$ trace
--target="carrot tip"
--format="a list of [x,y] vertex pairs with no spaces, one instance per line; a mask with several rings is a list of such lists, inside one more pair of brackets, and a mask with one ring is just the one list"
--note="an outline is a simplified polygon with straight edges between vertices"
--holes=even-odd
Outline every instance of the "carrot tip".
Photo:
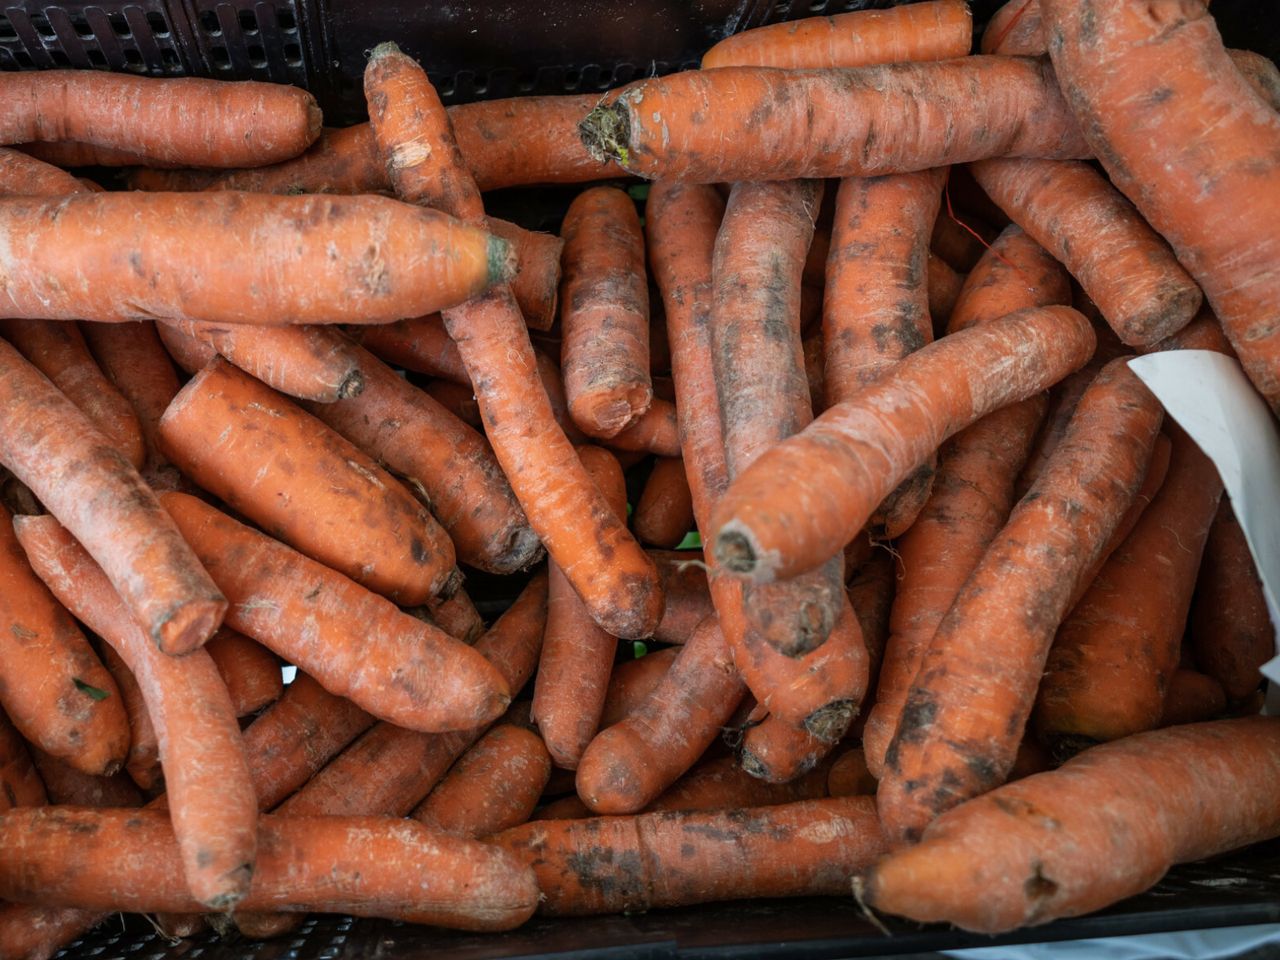
[[512,279],[515,275],[517,268],[517,260],[514,248],[508,241],[500,237],[489,235],[487,248],[489,281],[493,284],[504,283]]
[[375,61],[385,57],[402,53],[398,44],[392,41],[388,41],[379,44],[373,48],[369,55],[370,61]]
[[858,713],[859,705],[849,698],[830,702],[811,713],[804,721],[804,727],[814,737],[827,743],[833,743],[842,738]]
[[626,166],[629,161],[629,150],[630,132],[629,115],[624,105],[619,102],[612,104],[602,104],[594,108],[579,125],[579,134],[582,142],[592,157],[601,162],[615,160]]
[[715,542],[715,557],[718,564],[732,572],[745,575],[752,575],[760,573],[757,554],[748,535],[743,531],[726,527],[718,533]]
[[185,603],[170,614],[168,618],[159,624],[152,636],[158,647],[164,653],[175,656],[188,653],[201,646],[220,626],[228,606],[226,599],[219,594],[205,600]]
[[363,392],[365,385],[364,376],[360,370],[353,370],[342,380],[337,389],[337,399],[343,399],[357,397]]

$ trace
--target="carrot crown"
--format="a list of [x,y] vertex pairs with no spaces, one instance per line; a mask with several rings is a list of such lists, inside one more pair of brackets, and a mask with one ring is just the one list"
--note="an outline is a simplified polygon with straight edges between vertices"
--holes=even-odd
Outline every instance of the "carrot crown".
[[626,166],[629,161],[630,125],[627,107],[620,100],[610,104],[601,104],[594,108],[578,126],[581,141],[594,159],[603,162],[614,160]]

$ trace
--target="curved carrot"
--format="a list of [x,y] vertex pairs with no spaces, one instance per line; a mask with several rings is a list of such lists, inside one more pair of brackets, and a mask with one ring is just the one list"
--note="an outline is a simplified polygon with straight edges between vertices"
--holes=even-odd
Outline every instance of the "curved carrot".
[[604,442],[610,448],[616,451],[651,453],[661,457],[674,457],[680,455],[679,430],[676,408],[672,402],[654,397],[647,411],[630,426],[622,430]]
[[972,40],[972,18],[964,0],[933,0],[886,10],[865,10],[822,17],[813,17],[751,29],[730,36],[711,47],[702,57],[702,69],[736,66],[756,66],[795,69],[862,66],[889,62],[942,60],[968,55]]
[[667,672],[679,652],[678,646],[646,653],[638,659],[625,661],[616,666],[610,678],[601,715],[600,724],[601,729],[613,726],[642,706]]
[[125,771],[140,788],[149,793],[163,788],[163,779],[158,738],[136,677],[114,647],[109,644],[101,644],[101,659],[110,673],[119,692],[127,717],[131,737],[125,763]]
[[471,388],[470,380],[456,346],[446,331],[443,320],[438,313],[427,316],[403,320],[388,324],[354,327],[349,330],[354,339],[372,353],[384,361],[417,372],[444,379]]
[[1155,728],[1160,722],[1168,681],[1178,665],[1179,652],[1203,551],[1222,491],[1215,466],[1181,430],[1173,430],[1172,456],[1164,483],[1126,539],[1112,555],[1059,630],[1048,656],[1032,720],[1040,738],[1060,759],[1096,742],[1113,740]]
[[18,537],[37,572],[71,611],[115,648],[136,678],[157,734],[174,830],[181,850],[184,886],[199,903],[217,910],[228,909],[245,896],[255,866],[257,807],[237,724],[226,689],[207,653],[199,649],[177,658],[158,651],[132,619],[130,613],[92,558],[53,517],[21,517],[15,524]]
[[1205,4],[1181,2],[1151,12],[1132,0],[1104,4],[1041,0],[1049,49],[1071,109],[1082,119],[1082,131],[1114,183],[1164,238],[1204,291],[1253,383],[1273,407],[1280,405],[1280,324],[1273,307],[1280,294],[1280,276],[1271,240],[1280,210],[1280,118],[1232,65]]
[[984,553],[932,637],[905,698],[897,729],[887,751],[876,802],[888,837],[898,842],[913,842],[936,815],[1003,782],[1013,764],[1049,649],[1081,574],[1090,566],[1137,492],[1163,416],[1160,405],[1121,359],[1111,362],[1086,393],[1048,467]]
[[551,759],[542,741],[536,733],[509,724],[495,727],[464,754],[413,813],[413,817],[431,829],[456,836],[479,838],[525,823],[529,818],[551,773]]
[[30,752],[51,804],[102,807],[136,807],[142,804],[142,794],[126,774],[119,772],[108,776],[90,775],[33,746]]
[[171,492],[161,496],[165,508],[232,601],[225,624],[258,641],[316,678],[330,691],[347,697],[377,716],[416,730],[435,731],[466,729],[500,716],[510,699],[505,681],[481,655],[440,631],[399,611],[392,603],[275,540],[241,524],[192,496]]
[[47,163],[16,150],[0,147],[0,195],[19,196],[43,196],[56,197],[81,192],[82,188],[74,176]]
[[948,812],[930,826],[919,844],[888,856],[859,878],[860,898],[868,907],[923,922],[947,922],[975,932],[996,933],[1090,912],[1150,888],[1173,863],[1200,860],[1280,833],[1280,801],[1273,787],[1280,775],[1280,722],[1273,718],[1251,718],[1177,727],[1141,734],[1086,751],[1059,769],[1011,783]]
[[183,388],[159,422],[163,453],[197,483],[301,551],[375,591],[407,605],[424,602],[427,597],[452,591],[459,581],[452,542],[427,511],[397,481],[351,443],[254,378],[221,359],[213,361]]
[[215,667],[227,688],[235,716],[242,717],[254,714],[279,698],[284,691],[280,663],[273,653],[257,643],[231,629],[223,627],[206,643],[205,648],[214,662]]
[[[965,57],[942,62],[893,64],[842,70],[788,71],[751,67],[685,72],[638,82],[591,112],[580,126],[582,140],[596,157],[616,159],[627,172],[653,179],[667,178],[701,182],[864,176],[911,172],[994,156],[1075,158],[1091,156],[1047,65],[1028,60],[1000,57]],[[769,124],[757,124],[752,119],[767,111]]]
[[44,785],[35,767],[23,738],[4,713],[0,711],[0,812],[23,806],[41,806],[48,802]]
[[11,318],[100,320],[183,319],[246,324],[376,323],[420,315],[466,300],[511,274],[510,245],[479,228],[466,226],[445,215],[378,197],[271,196],[235,193],[155,194],[109,192],[54,199],[0,199],[0,240],[10,252],[1,273],[0,313]]
[[827,797],[828,764],[786,784],[768,783],[747,774],[732,757],[720,757],[702,761],[646,808],[645,813],[676,810],[694,811],[735,809],[768,806]]
[[[685,539],[693,525],[693,512],[691,495],[682,460],[674,457],[658,457],[646,482],[633,514],[632,525],[638,539],[643,543],[666,548],[674,548]],[[671,605],[673,598],[667,593],[667,607]]]

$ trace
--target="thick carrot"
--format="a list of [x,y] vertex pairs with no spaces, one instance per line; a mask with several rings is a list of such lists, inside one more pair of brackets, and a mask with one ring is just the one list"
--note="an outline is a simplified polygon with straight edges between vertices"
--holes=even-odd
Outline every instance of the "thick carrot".
[[30,752],[51,804],[102,807],[136,807],[142,805],[142,794],[126,774],[118,772],[109,776],[90,775],[33,746]]
[[364,374],[365,388],[362,395],[332,404],[306,404],[306,409],[356,446],[425,495],[434,516],[452,540],[459,560],[485,571],[503,574],[525,569],[540,559],[543,550],[485,438],[451,415],[436,402],[360,347],[352,348]]
[[626,192],[612,187],[593,187],[578,195],[568,208],[561,231],[564,241],[561,324],[562,336],[561,367],[571,415],[578,427],[591,436],[606,440],[637,421],[652,402],[652,384],[650,379],[648,290],[644,265],[644,241],[634,203]]
[[194,376],[213,361],[218,355],[214,347],[182,330],[174,323],[159,322],[153,325],[165,350],[174,364],[188,375]]
[[74,176],[47,163],[15,150],[0,147],[0,195],[19,196],[44,196],[55,197],[80,192],[82,188]]
[[1225,713],[1227,706],[1227,696],[1221,684],[1212,677],[1191,669],[1178,668],[1170,675],[1166,687],[1162,711],[1158,726],[1162,727],[1203,722],[1219,717]]
[[907,694],[896,732],[888,748],[876,801],[888,836],[898,842],[913,842],[936,815],[1003,782],[1013,763],[1052,642],[1081,574],[1090,566],[1136,494],[1163,415],[1159,404],[1121,359],[1109,365],[1082,398],[1068,431],[1046,470],[987,548],[928,644]]
[[[639,82],[591,112],[580,126],[582,140],[596,157],[618,160],[627,172],[653,179],[666,178],[700,182],[863,176],[910,172],[995,156],[1078,158],[1091,155],[1046,64],[1017,58],[965,57],[942,62],[893,64],[844,70],[788,71],[751,67],[686,72]],[[766,113],[769,124],[756,124],[753,118]]]
[[[446,327],[456,343],[476,392],[489,440],[533,528],[601,627],[615,636],[631,639],[649,636],[661,618],[662,598],[657,570],[626,529],[625,524],[610,512],[553,416],[526,327],[508,287],[504,286],[443,315]],[[400,165],[390,169],[398,194],[408,200],[441,204],[468,223],[479,222],[484,210],[476,184],[462,171],[448,116],[421,68],[389,43],[378,47],[366,71],[366,90],[376,137],[384,156],[412,141],[430,148],[417,154],[411,171]]]
[[128,751],[125,762],[125,771],[139,787],[148,792],[163,788],[163,780],[158,739],[137,680],[119,653],[109,644],[101,644],[101,658],[113,678],[127,716],[130,734]]
[[[547,624],[534,688],[532,716],[557,767],[575,771],[586,747],[596,733],[618,645],[617,640],[597,625],[554,558],[549,564]],[[579,458],[613,514],[625,519],[627,499],[625,479],[615,457],[599,447],[578,447]]]
[[494,727],[463,755],[413,813],[413,817],[431,829],[461,837],[480,838],[527,822],[550,775],[551,759],[542,741],[536,733],[509,724]]
[[[634,511],[632,523],[636,535],[641,542],[662,548],[674,548],[686,537],[693,525],[693,512],[691,495],[682,460],[674,457],[659,457],[655,462]],[[668,593],[667,602],[671,606],[672,599]]]
[[869,797],[812,800],[761,808],[718,811],[672,811],[586,820],[537,821],[494,836],[490,841],[533,866],[543,898],[538,912],[556,917],[634,911],[720,900],[823,894],[847,894],[850,874],[871,865],[886,849]]
[[655,396],[646,412],[638,418],[636,422],[605,441],[606,445],[613,450],[642,453],[651,453],[661,457],[674,457],[680,455],[678,418],[674,403]]
[[767,806],[825,797],[827,793],[827,764],[789,783],[783,784],[768,783],[747,774],[732,757],[718,757],[702,761],[668,789],[645,809],[646,813],[674,810],[723,810]]
[[1158,493],[1060,628],[1048,656],[1032,720],[1039,737],[1060,759],[1094,743],[1112,740],[1155,728],[1160,722],[1167,686],[1178,664],[1180,648],[1201,559],[1222,491],[1215,466],[1183,431],[1175,428],[1168,474]]
[[474,643],[484,632],[485,625],[479,612],[464,589],[460,588],[446,600],[435,598],[418,611],[406,611],[419,615],[425,615],[426,619],[451,636],[469,645]]
[[1280,118],[1232,65],[1206,5],[1192,0],[1162,5],[1153,11],[1133,0],[1105,4],[1042,0],[1045,35],[1067,101],[1079,119],[1086,138],[1114,183],[1169,243],[1180,261],[1201,286],[1255,386],[1274,407],[1280,404],[1280,324],[1273,307],[1280,294],[1280,280],[1274,224],[1280,215]]
[[1214,351],[1235,358],[1235,353],[1219,322],[1207,305],[1194,320],[1179,332],[1156,344],[1144,353],[1168,350],[1199,349]]
[[1280,110],[1280,70],[1271,59],[1254,51],[1230,48],[1227,52],[1234,66],[1252,89],[1274,110]]
[[0,240],[9,252],[0,270],[0,313],[10,317],[110,321],[180,319],[246,324],[381,323],[424,314],[465,300],[509,276],[514,268],[508,243],[475,227],[465,226],[447,216],[380,197],[269,196],[233,193],[201,194],[113,193],[75,195],[57,200],[0,199]]
[[156,649],[130,616],[130,612],[91,557],[53,517],[21,517],[15,524],[17,535],[38,574],[75,615],[115,648],[137,679],[157,735],[174,828],[179,840],[187,889],[203,905],[219,910],[231,907],[247,893],[256,850],[256,802],[235,717],[225,687],[207,653],[198,649],[182,657],[168,656]]
[[45,805],[47,801],[45,787],[35,767],[23,738],[4,713],[0,711],[0,812],[16,807]]
[[128,753],[130,736],[127,715],[115,683],[73,620],[31,569],[13,531],[12,517],[0,506],[0,664],[0,704],[14,724],[31,743],[89,775],[111,774],[119,770]]
[[746,728],[738,751],[738,763],[748,776],[774,785],[791,783],[815,770],[819,764],[836,746],[832,738],[821,738],[810,732],[803,725],[769,714],[762,721]]
[[1125,344],[1146,347],[1186,326],[1200,308],[1202,297],[1199,288],[1174,257],[1172,249],[1146,223],[1125,198],[1088,164],[1081,162],[1001,158],[976,162],[970,169],[986,193],[1072,273]]
[[1257,690],[1261,681],[1259,667],[1275,655],[1275,634],[1258,574],[1242,530],[1228,500],[1223,499],[1209,533],[1189,621],[1189,633],[1198,666],[1208,675],[1219,681],[1231,701],[1241,700]]
[[[538,898],[533,875],[512,856],[484,844],[434,833],[416,823],[377,817],[301,818],[261,817],[262,852],[244,906],[254,910],[322,911],[386,917],[470,930],[501,930],[520,925],[532,914]],[[140,912],[193,912],[201,904],[184,890],[178,845],[162,811],[48,807],[20,816],[10,812],[0,819],[5,881],[0,881],[5,897],[54,905]],[[111,851],[130,850],[129,857],[111,856]]]
[[610,679],[600,720],[601,729],[613,726],[641,707],[657,687],[679,653],[679,648],[673,647],[646,653],[642,658],[621,662],[615,667]]
[[408,490],[350,442],[253,377],[222,360],[214,360],[183,388],[160,420],[160,439],[165,455],[204,488],[302,552],[401,604],[412,605],[456,588],[459,581],[453,546],[444,531]]
[[875,865],[859,880],[860,898],[869,907],[924,922],[948,922],[971,931],[993,933],[1088,913],[1151,887],[1173,863],[1198,860],[1280,834],[1280,796],[1273,787],[1280,776],[1280,721],[1273,718],[1251,718],[1177,727],[1146,733],[1085,751],[1058,770],[1034,775],[966,803],[932,823],[920,844],[895,853]]
[[138,419],[128,401],[109,381],[95,362],[77,325],[73,323],[36,320],[10,320],[0,321],[0,333],[86,415],[94,426],[115,445],[133,467],[140,469],[145,462],[145,446]]
[[284,691],[280,663],[275,654],[259,644],[229,628],[222,627],[207,643],[205,648],[214,662],[215,667],[227,688],[235,716],[242,717],[254,714],[279,698]]
[[330,692],[345,696],[376,716],[420,731],[464,730],[498,717],[510,702],[507,687],[500,674],[475,651],[432,626],[402,613],[390,602],[273,539],[242,524],[193,497],[172,492],[161,496],[165,507],[212,574],[233,599],[225,623],[261,643],[317,679]]
[[702,69],[736,66],[753,66],[801,69],[828,67],[856,67],[890,62],[942,60],[968,55],[972,40],[972,18],[964,0],[935,0],[883,10],[866,10],[823,17],[811,17],[752,29],[730,36],[711,47],[702,57]]
[[877,786],[877,779],[869,772],[863,750],[855,747],[840,754],[829,767],[827,779],[827,793],[831,797],[869,795],[874,794]]
[[413,371],[444,379],[470,388],[470,380],[456,346],[445,329],[443,320],[438,313],[426,316],[379,325],[354,327],[348,332],[364,347],[382,360]]

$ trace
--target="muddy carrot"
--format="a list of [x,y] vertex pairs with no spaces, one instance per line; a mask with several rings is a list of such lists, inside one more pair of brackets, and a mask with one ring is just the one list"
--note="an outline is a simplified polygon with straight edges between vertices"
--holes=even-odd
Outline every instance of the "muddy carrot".
[[931,824],[920,843],[883,859],[860,878],[860,899],[870,908],[924,922],[947,922],[974,932],[997,933],[1094,911],[1151,887],[1172,864],[1200,859],[1280,834],[1280,801],[1273,786],[1280,775],[1280,722],[1274,718],[1252,718],[1176,727],[1146,733],[1085,751],[1060,769],[1013,782],[948,812]]
[[163,454],[204,488],[301,551],[373,590],[406,605],[422,603],[427,597],[452,591],[459,580],[452,543],[425,508],[377,463],[338,434],[259,381],[222,360],[214,360],[182,389],[159,422]]
[[458,560],[492,573],[504,574],[528,568],[542,556],[542,548],[486,439],[452,416],[436,402],[360,347],[352,348],[364,375],[365,387],[361,395],[332,404],[304,404],[313,415],[425,496],[433,515],[452,540]]
[[808,800],[769,807],[719,811],[673,811],[587,820],[537,821],[494,836],[490,841],[533,866],[543,898],[538,912],[554,916],[641,911],[653,908],[744,898],[847,893],[850,873],[871,865],[886,849],[869,797]]
[[16,807],[44,805],[48,802],[45,787],[35,767],[22,736],[4,713],[0,711],[0,811],[8,810]]
[[831,797],[869,795],[874,794],[878,783],[868,769],[863,751],[859,748],[851,748],[838,756],[830,766],[827,775],[827,793]]
[[1201,559],[1223,488],[1213,464],[1183,431],[1174,428],[1172,456],[1165,481],[1120,548],[1115,551],[1061,627],[1050,650],[1032,721],[1040,738],[1060,759],[1094,743],[1113,740],[1157,727],[1161,717],[1167,685],[1178,664],[1180,648]]
[[661,457],[674,457],[680,455],[679,430],[676,408],[672,402],[654,397],[648,409],[635,423],[619,432],[603,443],[615,451],[651,453]]
[[1199,349],[1210,350],[1235,358],[1235,352],[1226,337],[1219,322],[1207,305],[1194,320],[1180,331],[1143,352],[1155,352],[1166,350]]
[[[1077,158],[1091,156],[1047,65],[1030,60],[1000,57],[965,57],[942,62],[893,64],[844,70],[787,71],[748,67],[683,72],[634,84],[587,116],[580,126],[581,137],[594,156],[619,160],[624,170],[651,179],[666,178],[700,182],[863,176],[911,172],[994,156]],[[752,116],[768,110],[769,125],[753,125]],[[759,129],[760,137],[743,138],[743,129]]]
[[230,628],[222,627],[207,643],[205,648],[214,662],[215,667],[227,688],[235,716],[242,717],[255,713],[279,698],[284,690],[279,660],[271,651]]
[[946,330],[949,319],[959,298],[964,279],[956,270],[935,254],[930,253],[927,262],[927,277],[926,282],[929,314],[934,324],[935,335],[939,335]]
[[149,792],[163,788],[163,773],[160,760],[158,739],[137,680],[119,653],[109,644],[101,644],[101,659],[112,676],[126,712],[130,733],[129,745],[125,763],[125,770],[132,780],[145,791]]
[[578,195],[570,206],[561,229],[564,240],[561,325],[562,337],[561,367],[571,414],[578,427],[591,436],[606,440],[637,421],[653,401],[650,375],[648,290],[644,266],[644,241],[634,204],[627,193],[614,187],[594,187]]
[[[532,716],[557,767],[575,771],[585,749],[596,733],[618,645],[617,640],[597,625],[554,558],[549,564],[547,624],[534,688]],[[627,497],[624,474],[614,457],[602,448],[587,446],[577,449],[584,466],[614,515],[625,518]]]
[[536,733],[515,726],[495,726],[464,754],[413,813],[413,817],[431,829],[461,837],[480,838],[525,823],[529,818],[550,775],[551,759],[542,741]]
[[1047,52],[1043,31],[1043,23],[1038,0],[1008,0],[991,17],[981,37],[981,52],[985,54],[1000,54],[1020,56],[1040,56]]
[[19,196],[42,196],[57,197],[79,192],[82,188],[74,176],[48,163],[15,150],[0,147],[0,195]]
[[438,313],[426,316],[398,321],[394,323],[350,328],[349,332],[364,347],[382,360],[407,369],[470,387],[470,380],[456,346],[445,329],[443,321]]
[[102,807],[136,807],[142,804],[142,794],[126,774],[118,772],[109,776],[90,775],[33,746],[30,750],[31,757],[45,786],[49,802],[53,804]]
[[148,319],[179,319],[248,324],[380,323],[423,314],[464,301],[511,274],[510,245],[479,228],[462,225],[446,215],[379,197],[273,196],[234,193],[158,194],[110,192],[53,199],[0,199],[0,239],[11,253],[1,273],[0,315],[36,319],[83,319],[115,322]]
[[647,653],[641,658],[622,662],[615,667],[608,686],[600,721],[601,730],[617,724],[643,705],[669,669],[679,652],[678,648],[673,647]]
[[758,723],[750,726],[745,731],[738,752],[738,761],[746,775],[767,783],[777,785],[790,783],[811,773],[835,746],[831,738],[822,738],[814,735],[801,724],[770,714]]
[[319,680],[330,692],[347,697],[376,716],[420,731],[464,730],[500,716],[510,700],[504,679],[475,651],[428,624],[402,613],[390,602],[281,543],[234,520],[195,498],[174,492],[162,495],[164,506],[232,602],[225,624],[259,642]]
[[129,611],[91,557],[53,517],[21,517],[14,526],[33,567],[70,611],[113,646],[136,677],[157,735],[174,829],[181,849],[184,886],[201,904],[219,910],[231,907],[247,893],[255,857],[257,808],[239,731],[226,689],[207,653],[200,649],[178,658],[159,652],[131,617]]
[[[1163,416],[1160,405],[1121,359],[1110,363],[1086,393],[1048,467],[987,548],[929,642],[906,695],[897,729],[887,751],[876,802],[888,836],[897,843],[916,841],[930,821],[944,811],[1003,782],[1012,766],[1051,644],[1081,574],[1090,566],[1137,492]],[[999,321],[973,329],[992,329]]]
[[883,10],[866,10],[823,17],[813,17],[742,31],[715,44],[702,58],[702,69],[735,66],[754,66],[802,69],[829,67],[855,67],[889,62],[942,60],[969,54],[972,38],[972,19],[966,4],[960,0],[935,0]]
[[[655,462],[635,509],[632,523],[636,535],[641,542],[664,548],[674,548],[685,538],[693,525],[692,501],[682,459],[659,457]],[[672,598],[668,595],[668,606]]]
[[733,757],[719,757],[702,761],[646,808],[645,813],[674,810],[723,810],[767,806],[806,800],[819,799],[827,795],[827,765],[787,784],[767,783],[751,776],[741,769]]

